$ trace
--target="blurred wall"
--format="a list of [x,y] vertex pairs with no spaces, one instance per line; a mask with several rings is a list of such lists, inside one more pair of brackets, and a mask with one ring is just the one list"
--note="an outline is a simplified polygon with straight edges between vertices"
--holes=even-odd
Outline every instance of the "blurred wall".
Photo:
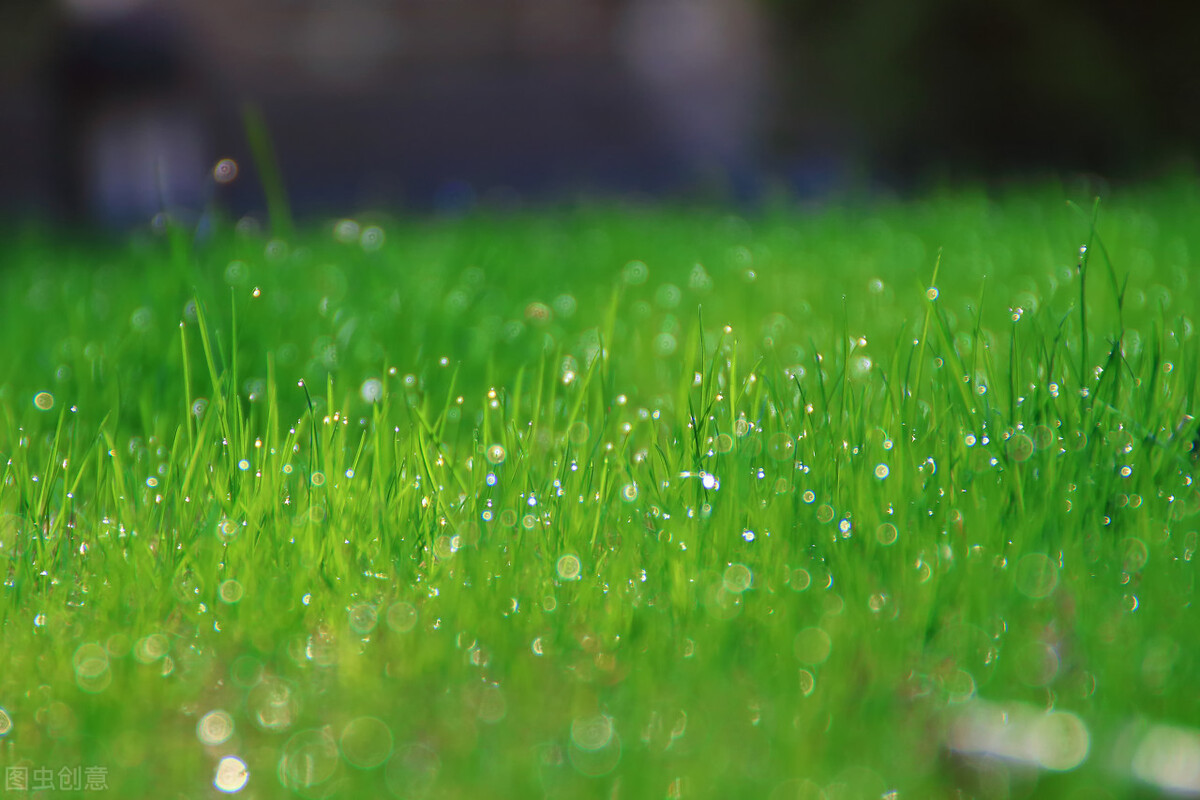
[[763,0],[773,24],[781,93],[773,123],[776,140],[786,151],[799,152],[834,137],[867,161],[873,174],[904,182],[931,172],[985,177],[1053,171],[1092,171],[1129,178],[1194,158],[1200,137],[1200,51],[1192,41],[1200,27],[1200,3],[1163,0],[1017,0],[970,2],[943,0]]
[[[242,163],[242,179],[220,190],[222,203],[244,208],[260,204],[242,129],[242,105],[248,101],[263,109],[294,205],[301,213],[379,203],[455,207],[485,196],[505,197],[580,190],[655,191],[687,184],[707,175],[736,176],[755,172],[762,113],[764,41],[759,9],[749,0],[208,0],[69,0],[24,25],[45,41],[25,61],[5,113],[27,135],[20,148],[38,151],[35,169],[19,177],[37,191],[67,213],[119,223],[144,219],[163,204],[195,209],[215,193],[205,167],[228,155]],[[10,198],[20,194],[9,179]]]
[[[779,177],[799,193],[823,194],[856,179],[905,186],[928,174],[991,176],[1059,169],[1132,176],[1193,155],[1200,136],[1200,62],[1189,38],[1200,22],[1200,3],[1055,0],[964,3],[953,0],[420,0],[11,0],[0,7],[0,210],[38,209],[116,224],[139,222],[164,205],[197,210],[215,197],[237,212],[262,205],[242,129],[243,102],[263,109],[297,211],[341,211],[376,204],[455,208],[483,199],[557,196],[577,190],[661,192],[696,186],[752,197],[763,176]],[[241,178],[226,187],[213,184],[209,168],[222,156],[242,164]]]

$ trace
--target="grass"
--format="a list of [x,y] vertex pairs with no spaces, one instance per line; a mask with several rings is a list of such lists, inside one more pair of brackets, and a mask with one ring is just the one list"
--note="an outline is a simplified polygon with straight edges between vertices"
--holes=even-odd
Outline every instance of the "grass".
[[706,210],[589,208],[449,221],[375,218],[311,227],[282,241],[226,224],[201,241],[178,229],[113,243],[8,235],[0,284],[0,548],[0,765],[63,788],[62,768],[95,767],[113,795],[365,797],[1153,797],[1171,789],[1200,794],[1200,694],[1197,690],[1195,435],[1197,183],[1186,178],[1117,192],[1098,208],[1053,186],[805,212],[781,205],[744,218]]

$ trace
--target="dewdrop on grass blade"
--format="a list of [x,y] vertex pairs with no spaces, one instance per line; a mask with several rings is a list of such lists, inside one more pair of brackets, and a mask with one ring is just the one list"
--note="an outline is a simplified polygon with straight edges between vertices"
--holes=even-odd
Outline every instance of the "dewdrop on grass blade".
[[238,175],[239,169],[237,162],[231,158],[222,158],[214,166],[212,172],[214,181],[219,184],[226,184],[230,183],[236,179]]
[[381,249],[385,241],[385,235],[383,230],[378,226],[371,225],[363,228],[359,239],[360,245],[364,252],[375,252]]
[[647,266],[644,262],[638,260],[634,260],[627,263],[624,268],[622,275],[624,282],[628,285],[634,286],[644,284],[648,278],[649,274],[649,270]]
[[567,581],[572,581],[580,579],[582,570],[582,565],[579,557],[574,554],[569,553],[561,556],[556,563],[556,571],[560,579]]
[[226,756],[219,761],[213,782],[213,786],[218,790],[224,793],[235,793],[241,791],[248,783],[250,774],[245,762],[235,756]]
[[360,396],[365,403],[376,403],[382,400],[384,393],[384,389],[382,381],[377,378],[368,378],[361,384],[360,391]]
[[222,710],[214,710],[204,715],[197,724],[196,729],[197,737],[205,746],[216,746],[224,743],[233,736],[235,727],[233,719],[230,714]]

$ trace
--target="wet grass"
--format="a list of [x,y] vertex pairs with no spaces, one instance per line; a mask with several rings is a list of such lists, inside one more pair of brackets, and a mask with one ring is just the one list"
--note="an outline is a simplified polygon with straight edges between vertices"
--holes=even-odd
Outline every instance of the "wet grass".
[[994,196],[956,191],[921,202],[811,211],[777,208],[746,219],[709,211],[588,209],[446,221],[365,219],[311,227],[285,241],[229,225],[198,241],[185,232],[139,234],[116,246],[10,236],[0,280],[0,626],[0,764],[7,778],[63,788],[76,767],[120,797],[213,795],[335,797],[1144,797],[1171,788],[1200,794],[1195,587],[1199,495],[1193,485],[1196,387],[1195,280],[1200,193],[1192,180],[1118,191],[1099,207],[1051,186]]

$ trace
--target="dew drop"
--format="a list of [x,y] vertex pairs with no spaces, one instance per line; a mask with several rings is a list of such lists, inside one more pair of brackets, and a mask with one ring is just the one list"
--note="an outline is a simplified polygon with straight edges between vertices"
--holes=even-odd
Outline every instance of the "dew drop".
[[215,181],[220,184],[227,184],[236,179],[239,170],[236,161],[231,158],[222,158],[214,165],[212,173]]
[[581,576],[582,566],[579,557],[574,554],[564,554],[558,560],[556,564],[556,571],[558,575],[562,580],[571,581],[578,580]]
[[196,732],[199,740],[207,746],[214,746],[224,743],[233,735],[235,726],[232,717],[226,712],[222,710],[214,710],[204,715],[197,724]]
[[219,761],[213,781],[213,786],[218,790],[225,793],[235,793],[241,791],[247,784],[250,774],[245,763],[239,758],[235,756],[226,756]]
[[362,383],[360,390],[360,396],[366,404],[376,403],[383,399],[384,388],[382,381],[377,378],[369,378]]

